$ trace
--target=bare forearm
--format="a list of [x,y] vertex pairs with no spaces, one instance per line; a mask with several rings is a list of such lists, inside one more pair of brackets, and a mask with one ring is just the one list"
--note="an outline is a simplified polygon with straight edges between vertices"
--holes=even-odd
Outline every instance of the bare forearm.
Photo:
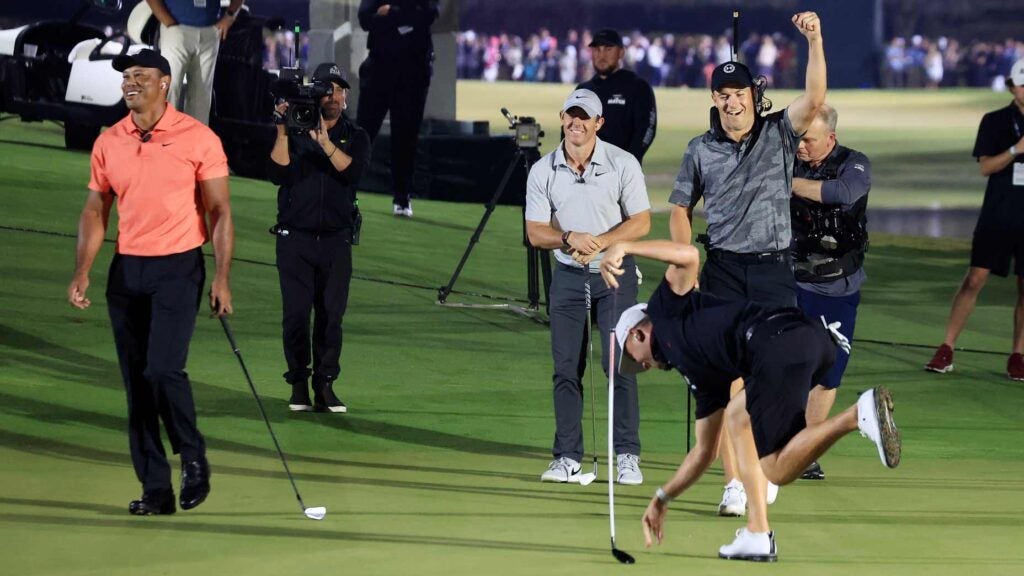
[[271,160],[277,164],[282,166],[286,166],[290,164],[290,157],[288,143],[288,135],[279,131],[271,152]]
[[793,194],[799,197],[814,201],[820,203],[822,199],[821,193],[822,181],[813,180],[801,178],[793,178]]
[[78,237],[76,252],[76,262],[75,275],[88,275],[98,253],[102,246],[105,237],[107,221],[101,212],[87,209],[82,212],[80,217]]
[[229,208],[220,208],[210,212],[211,233],[216,265],[215,279],[226,282],[229,278],[230,269],[233,256],[234,240],[233,219]]
[[624,250],[626,254],[649,258],[679,267],[688,268],[695,266],[699,261],[699,253],[694,246],[667,240],[649,240],[651,241],[627,242],[618,243]]
[[675,205],[672,209],[670,215],[670,236],[672,241],[685,244],[690,244],[692,235],[692,208]]
[[547,223],[535,222],[527,221],[527,235],[531,245],[536,248],[543,249],[555,249],[563,247],[562,236],[563,232]]
[[625,242],[638,240],[648,234],[650,230],[650,211],[644,211],[631,216],[607,232],[599,236],[603,245],[607,246],[615,242]]
[[982,176],[990,176],[1001,171],[1011,164],[1015,160],[1015,156],[1008,150],[999,154],[991,156],[983,156],[979,158],[980,171]]
[[695,448],[688,453],[672,478],[662,486],[663,489],[670,498],[675,498],[691,487],[704,473],[708,468],[713,460],[712,456],[704,453],[697,448]]
[[166,7],[162,0],[146,0],[153,14],[161,24],[168,26],[172,26],[178,23],[176,20]]
[[339,172],[345,171],[353,162],[353,158],[332,143],[333,148],[329,153],[326,150],[325,153],[328,153],[328,157],[333,167]]

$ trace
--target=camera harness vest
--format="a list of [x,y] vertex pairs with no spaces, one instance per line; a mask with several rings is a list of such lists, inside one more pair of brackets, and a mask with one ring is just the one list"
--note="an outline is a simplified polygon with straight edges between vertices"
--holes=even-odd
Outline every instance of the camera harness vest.
[[[861,268],[868,248],[868,240],[866,212],[867,198],[867,193],[848,211],[837,205],[826,205],[794,196],[791,200],[792,230],[794,239],[792,252],[796,280],[800,282],[815,283],[827,282],[847,277]],[[843,148],[828,158],[820,169],[825,176],[823,180],[835,180],[841,167],[851,155],[851,149]]]

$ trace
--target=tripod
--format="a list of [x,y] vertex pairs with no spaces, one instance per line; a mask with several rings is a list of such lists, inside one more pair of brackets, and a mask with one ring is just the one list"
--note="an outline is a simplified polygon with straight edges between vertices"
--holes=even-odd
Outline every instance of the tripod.
[[[526,249],[527,265],[527,289],[528,307],[517,306],[509,303],[499,304],[476,304],[454,303],[447,301],[459,276],[482,232],[505,190],[512,175],[517,168],[523,168],[528,174],[530,166],[540,158],[540,152],[534,142],[520,136],[519,121],[509,121],[517,131],[517,136],[514,141],[515,151],[476,229],[471,237],[464,253],[447,285],[440,287],[438,291],[438,304],[453,307],[496,309],[506,309],[533,318],[539,310],[540,301],[541,275],[543,279],[544,299],[547,303],[551,277],[550,252],[532,246],[527,237],[525,219],[523,219],[523,243]],[[531,145],[522,145],[523,141]]]

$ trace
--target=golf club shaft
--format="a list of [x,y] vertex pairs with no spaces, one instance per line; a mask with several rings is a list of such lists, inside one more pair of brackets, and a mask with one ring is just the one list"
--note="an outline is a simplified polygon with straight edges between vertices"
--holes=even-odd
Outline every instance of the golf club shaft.
[[258,408],[265,423],[292,487],[296,497],[304,513],[306,509],[289,468],[284,454],[274,433],[262,403],[261,399],[256,390],[234,337],[226,316],[220,316],[219,319],[229,342],[238,360],[247,382],[256,401]]
[[596,368],[593,362],[592,316],[591,274],[588,268],[584,268],[586,276],[585,290],[586,318],[586,329],[589,353],[587,368],[589,375],[589,389],[587,393],[590,397],[590,401],[592,417],[592,429],[593,473],[596,477],[597,471],[597,463],[598,459],[597,452],[596,429],[596,413],[595,402],[596,389],[594,385],[594,373]]
[[[613,456],[614,452],[613,433],[614,407],[614,385],[615,363],[615,345],[609,345],[609,360],[608,373],[609,377],[608,386],[608,479],[609,516],[611,540],[613,550],[615,547],[615,523],[614,500],[614,484],[615,478],[613,474]],[[610,344],[615,341],[615,333],[614,328],[609,332]]]

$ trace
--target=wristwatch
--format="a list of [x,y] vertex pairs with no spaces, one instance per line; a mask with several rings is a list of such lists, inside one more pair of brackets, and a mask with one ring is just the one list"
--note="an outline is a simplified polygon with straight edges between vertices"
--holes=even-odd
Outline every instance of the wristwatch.
[[1015,145],[1011,145],[1008,151],[1011,155],[1012,156],[1016,157],[1018,153]]
[[240,12],[241,8],[238,9],[233,12],[229,9],[225,9],[225,15],[230,18],[232,19],[236,19],[239,12]]

